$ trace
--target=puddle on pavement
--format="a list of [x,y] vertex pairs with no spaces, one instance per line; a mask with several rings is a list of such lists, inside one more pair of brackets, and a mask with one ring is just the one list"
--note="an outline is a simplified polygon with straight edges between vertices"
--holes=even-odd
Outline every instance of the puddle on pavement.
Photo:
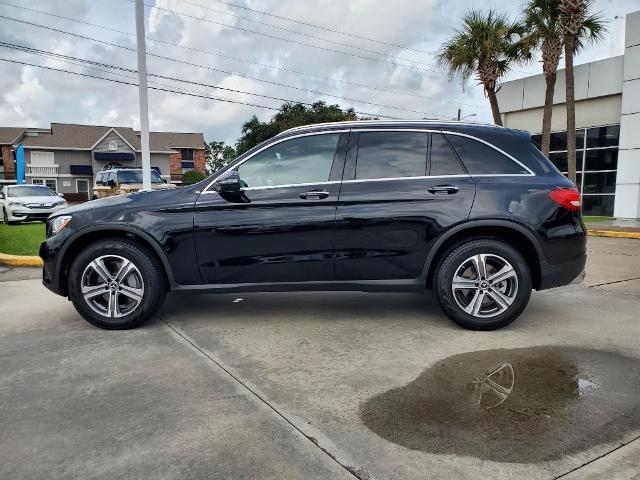
[[534,463],[555,460],[598,444],[617,440],[640,427],[640,360],[612,352],[564,347],[533,347],[517,349],[500,349],[466,353],[446,358],[427,369],[410,384],[374,396],[361,406],[360,414],[365,425],[382,438],[410,449],[439,454],[453,454],[503,462]]

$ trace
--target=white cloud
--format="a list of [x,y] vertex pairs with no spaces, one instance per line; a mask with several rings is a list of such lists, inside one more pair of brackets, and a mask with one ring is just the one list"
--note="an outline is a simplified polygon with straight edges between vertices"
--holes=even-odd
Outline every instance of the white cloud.
[[[465,10],[471,6],[502,8],[515,17],[520,8],[520,2],[489,0],[472,4],[468,1],[416,0],[352,0],[348,2],[321,0],[315,2],[287,0],[278,2],[254,0],[247,4],[254,8],[409,48],[399,48],[313,28],[204,0],[157,0],[154,5],[304,43],[313,43],[326,49],[313,48],[181,16],[155,8],[147,8],[148,36],[195,49],[246,59],[254,64],[150,41],[147,45],[148,52],[208,67],[199,68],[148,56],[149,72],[304,102],[312,102],[319,99],[376,114],[417,118],[433,114],[453,118],[462,101],[463,115],[476,113],[479,120],[490,120],[490,109],[481,89],[471,82],[464,92],[456,81],[450,82],[444,72],[424,72],[329,51],[334,50],[375,58],[386,58],[374,52],[360,50],[254,23],[224,14],[229,13],[404,59],[434,64],[433,54],[415,53],[410,47],[433,53],[450,33]],[[129,86],[12,64],[2,64],[0,76],[0,117],[5,125],[47,126],[51,122],[95,123],[139,126],[137,88]],[[150,91],[150,121],[152,130],[204,131],[206,138],[232,141],[239,136],[242,123],[255,114],[266,120],[273,111],[155,91]],[[134,52],[1,19],[4,40],[114,65],[136,69],[136,57]],[[28,3],[30,7],[129,32],[134,32],[133,4],[126,2],[103,2],[96,0],[69,0],[65,2],[40,0]],[[597,0],[594,5],[611,21],[607,37],[597,45],[588,47],[576,58],[579,63],[623,53],[624,27],[624,14],[640,7],[637,0]],[[131,36],[0,5],[3,14],[133,48],[136,40]],[[173,82],[150,77],[149,81],[175,86],[203,94],[276,107],[282,102],[259,97]],[[2,56],[131,82],[136,80],[108,74],[83,67],[3,49]],[[354,83],[431,98],[420,98],[350,85],[329,79]],[[512,73],[512,77],[541,71],[535,62]],[[390,105],[426,113],[418,114],[376,107],[365,102]],[[360,100],[356,102],[303,91],[310,90]],[[245,78],[241,75],[257,77],[272,82],[291,85],[296,89]],[[217,13],[191,4],[200,3],[221,12]],[[238,75],[228,75],[211,69],[221,69]],[[255,63],[269,64],[283,69],[262,66]],[[432,69],[416,62],[416,68]]]

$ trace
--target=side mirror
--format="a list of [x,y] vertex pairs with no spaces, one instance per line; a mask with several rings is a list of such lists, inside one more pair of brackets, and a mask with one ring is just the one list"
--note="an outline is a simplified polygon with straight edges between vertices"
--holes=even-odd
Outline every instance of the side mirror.
[[216,190],[221,193],[230,193],[239,192],[241,189],[241,184],[239,172],[235,170],[231,170],[218,179],[215,185]]
[[59,197],[64,198],[64,194],[61,192],[57,193],[57,194]]
[[162,182],[166,184],[167,182],[167,180],[163,178],[162,177]]
[[114,188],[116,187],[116,183],[115,180],[108,180],[107,184],[109,188]]

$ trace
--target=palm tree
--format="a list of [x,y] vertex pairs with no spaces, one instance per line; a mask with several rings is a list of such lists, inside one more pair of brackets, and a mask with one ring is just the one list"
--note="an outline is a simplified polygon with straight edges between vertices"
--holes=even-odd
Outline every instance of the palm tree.
[[526,32],[523,42],[526,50],[540,47],[541,52],[543,69],[546,85],[542,129],[541,149],[544,155],[548,156],[550,148],[550,139],[554,92],[558,67],[563,48],[563,38],[560,20],[560,10],[558,0],[529,0],[525,7],[523,14],[523,21]]
[[560,21],[564,39],[566,87],[567,129],[567,140],[568,176],[572,181],[576,182],[576,153],[575,130],[575,95],[573,62],[574,56],[583,46],[585,41],[594,42],[601,39],[606,30],[605,23],[600,15],[590,13],[593,0],[559,0],[560,16]]
[[485,94],[489,99],[495,124],[502,125],[496,94],[496,85],[498,80],[508,72],[513,62],[518,60],[519,52],[519,37],[523,32],[522,25],[512,21],[504,14],[491,9],[487,13],[477,10],[470,10],[464,15],[462,28],[456,29],[453,36],[445,42],[438,53],[438,63],[448,69],[451,78],[456,74],[461,74],[463,86],[473,75],[483,85]]

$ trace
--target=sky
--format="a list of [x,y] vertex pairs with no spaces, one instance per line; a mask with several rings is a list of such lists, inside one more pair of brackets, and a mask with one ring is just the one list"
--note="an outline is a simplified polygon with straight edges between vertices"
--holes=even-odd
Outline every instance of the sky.
[[[150,130],[158,131],[203,132],[207,141],[222,140],[232,144],[241,134],[242,124],[254,115],[267,121],[284,100],[311,103],[320,100],[369,115],[407,119],[426,118],[452,119],[460,108],[469,120],[491,121],[490,108],[481,88],[472,80],[464,87],[435,64],[435,53],[446,38],[451,35],[468,8],[496,8],[515,18],[523,8],[520,0],[391,0],[145,0],[148,72],[149,86],[199,95],[191,96],[157,90],[149,90]],[[72,71],[136,84],[136,69],[134,4],[129,0],[0,0],[0,41],[52,53],[45,56],[0,46],[0,58]],[[0,60],[0,126],[47,127],[53,122],[139,127],[138,89],[133,86]],[[594,0],[594,7],[608,22],[608,33],[598,45],[589,45],[576,57],[576,65],[624,53],[624,14],[640,9],[640,0]],[[505,80],[541,73],[539,58],[529,64],[515,66]],[[63,55],[97,62],[89,64],[59,57]],[[249,105],[213,100],[202,96],[253,104]],[[118,71],[96,63],[119,67]]]

